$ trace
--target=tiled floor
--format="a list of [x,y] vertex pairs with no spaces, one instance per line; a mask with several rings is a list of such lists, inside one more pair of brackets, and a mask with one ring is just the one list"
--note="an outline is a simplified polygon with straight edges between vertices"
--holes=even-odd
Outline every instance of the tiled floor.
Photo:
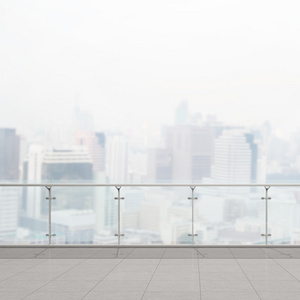
[[0,248],[0,299],[96,299],[131,300],[140,299],[151,300],[170,299],[174,300],[178,299],[191,300],[197,299],[208,300],[226,299],[235,300],[253,300],[257,299],[268,300],[300,300],[300,248],[119,248],[17,248]]

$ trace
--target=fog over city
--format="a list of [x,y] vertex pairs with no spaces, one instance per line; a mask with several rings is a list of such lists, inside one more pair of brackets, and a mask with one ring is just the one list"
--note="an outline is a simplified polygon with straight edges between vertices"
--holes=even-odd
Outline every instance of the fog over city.
[[298,130],[298,113],[296,107],[300,95],[299,82],[300,52],[299,35],[300,22],[297,13],[298,1],[243,1],[211,1],[207,3],[195,1],[113,1],[0,1],[0,34],[1,38],[0,59],[0,103],[2,108],[0,112],[0,127],[16,127],[20,132],[27,129],[48,128],[55,124],[68,123],[74,106],[79,103],[81,108],[93,114],[96,130],[133,127],[143,125],[159,128],[163,124],[172,124],[174,120],[174,110],[182,100],[188,100],[192,111],[204,114],[215,114],[224,122],[237,125],[259,125],[268,119],[281,137],[289,136],[292,131]]

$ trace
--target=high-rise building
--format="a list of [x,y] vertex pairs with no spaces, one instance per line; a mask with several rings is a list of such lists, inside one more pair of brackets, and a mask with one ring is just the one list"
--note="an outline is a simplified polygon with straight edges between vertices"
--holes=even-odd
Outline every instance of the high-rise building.
[[[77,181],[81,182],[86,181],[91,181],[93,177],[92,166],[92,161],[86,149],[82,147],[76,147],[70,148],[45,150],[43,146],[35,145],[31,145],[29,152],[28,160],[24,162],[24,170],[27,170],[26,175],[24,179],[35,183],[46,182],[64,182]],[[91,195],[80,188],[64,188],[59,194],[56,190],[56,196],[60,194],[60,200],[53,203],[54,209],[67,209],[72,208],[77,209],[86,208],[90,208],[91,204]],[[47,201],[41,197],[41,188],[28,188],[26,195],[23,200],[23,209],[25,210],[28,217],[39,218],[41,214],[47,214],[48,210]],[[89,201],[82,201],[88,196]]]
[[16,133],[15,129],[7,128],[1,128],[0,131],[0,180],[19,180],[19,166],[20,144],[20,137]]
[[251,149],[246,137],[244,133],[239,130],[225,130],[221,136],[217,138],[215,142],[214,159],[214,164],[212,168],[212,179],[217,183],[250,183],[251,179],[251,171],[252,158]]
[[176,109],[175,114],[175,123],[176,125],[183,124],[187,124],[189,120],[189,114],[188,105],[188,101],[186,100],[183,101],[182,100]]
[[172,151],[169,149],[160,148],[162,149],[149,149],[148,154],[148,176],[147,178],[149,182],[170,182],[172,179]]
[[[42,165],[44,153],[44,147],[40,145],[30,145],[29,152],[28,156],[24,162],[23,173],[23,179],[28,183],[40,183],[42,179]],[[28,188],[23,191],[22,207],[28,217],[33,218],[39,218],[41,213],[41,188],[34,187]]]
[[98,171],[102,172],[105,171],[105,137],[104,133],[100,132],[96,133],[91,131],[78,131],[75,136],[75,141],[76,145],[85,146],[87,149],[90,157],[91,157],[93,164],[93,171],[99,172]]
[[14,237],[16,233],[18,225],[18,212],[20,193],[21,191],[19,187],[0,187],[0,244],[2,239],[6,240],[10,237]]
[[128,147],[127,142],[123,136],[113,136],[108,139],[107,148],[107,152],[106,169],[110,182],[119,183],[124,183],[127,178],[127,167],[128,151]]
[[166,147],[172,154],[172,180],[177,182],[184,181],[200,181],[202,178],[210,176],[211,167],[213,155],[214,139],[214,129],[210,127],[203,127],[188,125],[179,125],[175,126],[169,126],[166,130]]
[[251,152],[251,182],[255,183],[256,179],[257,181],[258,171],[258,147],[257,143],[254,142],[254,135],[250,133],[245,133],[246,141],[248,142]]

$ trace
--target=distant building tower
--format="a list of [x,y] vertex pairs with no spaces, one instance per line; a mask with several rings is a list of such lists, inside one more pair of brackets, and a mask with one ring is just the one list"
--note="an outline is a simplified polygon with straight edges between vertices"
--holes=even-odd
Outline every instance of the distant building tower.
[[[35,145],[31,145],[29,152],[28,160],[24,162],[24,170],[27,170],[27,176],[24,177],[28,182],[37,183],[45,182],[46,183],[50,181],[54,183],[75,181],[78,182],[91,181],[93,177],[92,165],[92,161],[86,149],[87,148],[79,147],[45,150],[43,146]],[[57,209],[68,209],[72,208],[77,209],[85,208],[91,206],[90,201],[83,201],[85,198],[85,193],[90,200],[93,196],[86,194],[83,189],[65,188],[60,190],[60,195],[56,190],[56,196],[58,200],[52,206]],[[22,206],[25,211],[27,216],[33,218],[39,218],[43,214],[48,214],[48,203],[42,196],[42,192],[41,188],[28,188]]]
[[113,136],[108,140],[107,147],[107,160],[106,169],[110,182],[119,183],[124,183],[127,178],[127,167],[128,149],[127,142],[123,136]]
[[257,179],[258,171],[257,172],[258,166],[258,146],[254,141],[254,135],[250,133],[245,133],[245,136],[250,148],[251,152],[251,182],[255,183]]
[[213,155],[214,139],[214,129],[209,127],[202,127],[190,125],[178,125],[176,126],[170,126],[166,128],[166,147],[172,154],[172,180],[177,182],[188,181],[200,181],[202,178],[210,176]]
[[251,144],[247,140],[247,138],[245,134],[239,130],[225,130],[220,137],[215,140],[214,163],[212,170],[212,179],[217,183],[226,183],[230,184],[239,183],[250,183],[252,175],[252,165],[254,165],[252,158]]
[[[20,144],[20,137],[16,134],[15,129],[1,128],[0,131],[0,181],[10,181],[19,179],[19,166]],[[21,189],[18,187],[0,187],[0,242],[2,239],[8,242],[12,241],[17,231],[18,223],[18,214],[19,200],[21,193]]]
[[[31,145],[29,149],[29,153],[27,158],[24,162],[23,173],[23,179],[28,183],[37,183],[35,184],[41,183],[42,175],[42,165],[44,153],[44,147],[40,145]],[[41,188],[26,188],[23,194],[22,207],[28,217],[35,218],[39,218],[41,213]]]
[[19,180],[19,166],[20,144],[20,137],[16,133],[15,129],[5,128],[0,128],[0,180]]
[[93,171],[100,172],[98,171],[102,172],[105,171],[105,137],[104,133],[100,132],[97,133],[89,131],[80,131],[76,133],[75,138],[76,145],[82,146],[86,147],[91,158],[93,163]]
[[166,182],[170,182],[172,179],[172,154],[171,150],[167,149],[149,149],[148,154],[148,178],[147,178],[149,182],[162,182],[162,183]]
[[184,100],[186,101],[181,101],[175,112],[175,125],[183,124],[187,124],[189,120],[188,102],[188,101]]

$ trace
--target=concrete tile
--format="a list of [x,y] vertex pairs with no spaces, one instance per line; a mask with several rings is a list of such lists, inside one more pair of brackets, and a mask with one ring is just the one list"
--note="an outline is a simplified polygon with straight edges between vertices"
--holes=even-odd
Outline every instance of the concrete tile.
[[11,280],[22,281],[34,281],[39,280],[46,281],[50,281],[60,275],[57,273],[46,273],[48,272],[43,273],[39,272],[40,273],[34,273],[25,271],[11,277]]
[[68,292],[74,292],[89,291],[94,287],[95,287],[98,282],[99,281],[91,280],[84,280],[86,281],[78,280],[64,280],[66,281],[61,280],[57,280],[49,283],[43,287],[38,291],[43,292],[61,292],[59,291]]
[[106,280],[106,279],[102,281],[92,290],[95,291],[111,291],[130,292],[136,292],[145,291],[148,285],[149,281],[147,280]]
[[145,300],[183,300],[181,299],[188,300],[199,300],[200,298],[200,292],[191,292],[187,291],[181,292],[149,292],[147,291],[142,299]]
[[48,280],[44,280],[26,281],[19,281],[11,279],[8,279],[1,282],[0,283],[0,291],[3,292],[9,291],[18,292],[31,292],[36,290],[44,285],[48,282]]
[[285,269],[282,267],[278,265],[244,265],[240,267],[246,272],[273,272],[275,273],[280,272],[285,272]]
[[300,259],[275,259],[275,261],[281,265],[285,266],[286,265],[298,265],[300,268]]
[[107,265],[78,265],[74,267],[73,267],[65,272],[68,272],[88,273],[91,272],[109,272],[115,269],[115,266]]
[[244,292],[241,291],[237,292],[202,292],[201,295],[201,299],[204,300],[258,300],[260,299],[256,292],[254,291]]
[[147,291],[148,292],[154,291],[159,292],[159,291],[172,292],[180,292],[187,291],[185,292],[192,291],[200,291],[199,282],[199,280],[192,281],[190,280],[177,280],[169,281],[171,280],[165,281],[159,280],[152,280],[149,285]]
[[78,264],[84,261],[84,259],[46,259],[44,260],[39,260],[42,266],[43,265],[73,265],[73,266]]
[[99,281],[105,278],[109,273],[110,272],[74,272],[70,271],[55,277],[55,281],[60,280],[65,281],[82,280],[95,281]]
[[153,275],[153,272],[125,272],[113,271],[105,278],[108,280],[150,280]]
[[122,259],[87,259],[80,263],[80,267],[82,265],[95,265],[104,266],[108,265],[109,266],[113,266],[117,265],[123,261]]
[[238,272],[200,272],[200,279],[203,280],[224,280],[228,281],[241,280],[248,280],[247,278],[242,271]]
[[184,273],[197,272],[199,271],[199,269],[198,265],[187,265],[189,266],[183,265],[174,265],[176,266],[170,265],[159,265],[156,270],[158,272],[180,272]]
[[120,262],[120,265],[158,265],[160,261],[160,259],[140,259],[126,258]]
[[86,294],[86,292],[61,292],[46,292],[36,291],[26,297],[24,300],[39,300],[43,299],[48,300],[78,300],[83,298]]
[[253,280],[267,280],[269,281],[274,280],[278,281],[279,280],[295,280],[295,278],[287,272],[283,270],[284,271],[279,272],[275,272],[271,270],[272,271],[254,271],[256,272],[245,271],[246,277],[247,275],[248,280],[252,281]]
[[249,281],[245,280],[236,280],[232,281],[228,280],[209,280],[211,281],[205,280],[201,280],[201,290],[204,292],[240,292],[244,291],[246,292],[250,292],[254,291]]
[[236,260],[241,266],[246,265],[277,265],[276,261],[275,261],[272,259],[238,259]]
[[140,271],[149,272],[154,272],[156,270],[157,266],[158,265],[119,265],[114,268],[114,271],[129,272],[142,272]]
[[28,267],[26,270],[27,272],[40,273],[38,272],[46,273],[44,272],[57,273],[62,273],[67,271],[73,268],[73,266],[67,265],[40,265],[32,267],[29,269]]
[[175,259],[169,258],[171,259],[161,259],[159,264],[162,266],[163,265],[169,265],[178,266],[176,265],[183,266],[181,265],[185,266],[196,265],[198,264],[198,259]]
[[275,280],[262,280],[258,281],[256,280],[251,281],[251,282],[254,287],[256,291],[260,292],[263,291],[272,292],[281,291],[300,292],[300,282],[296,280],[288,280],[282,281],[284,280],[279,281]]
[[26,291],[18,292],[12,291],[6,292],[0,291],[0,299],[7,300],[17,300],[24,299],[24,297],[25,297],[31,292]]
[[300,270],[300,266],[298,265],[285,265],[287,266],[283,266],[282,268],[289,272],[298,273]]
[[299,300],[300,298],[300,292],[291,292],[287,291],[283,292],[276,292],[273,291],[269,292],[258,292],[259,296],[260,296],[261,300]]
[[15,259],[11,260],[7,260],[3,262],[3,266],[9,265],[14,266],[12,265],[29,266],[34,266],[42,263],[42,261],[37,259]]
[[203,272],[240,272],[241,270],[240,266],[236,265],[233,265],[226,264],[222,265],[200,265],[199,268],[200,273]]
[[199,259],[198,261],[199,265],[238,265],[237,260],[235,259]]
[[199,280],[199,273],[197,272],[192,272],[188,273],[184,272],[185,273],[179,272],[155,272],[155,274],[153,276],[152,280],[163,280],[161,281],[168,280]]
[[138,300],[142,299],[143,293],[144,292],[122,292],[118,291],[102,292],[95,292],[93,291],[91,292],[82,299],[87,300],[94,300],[98,299],[105,300]]

